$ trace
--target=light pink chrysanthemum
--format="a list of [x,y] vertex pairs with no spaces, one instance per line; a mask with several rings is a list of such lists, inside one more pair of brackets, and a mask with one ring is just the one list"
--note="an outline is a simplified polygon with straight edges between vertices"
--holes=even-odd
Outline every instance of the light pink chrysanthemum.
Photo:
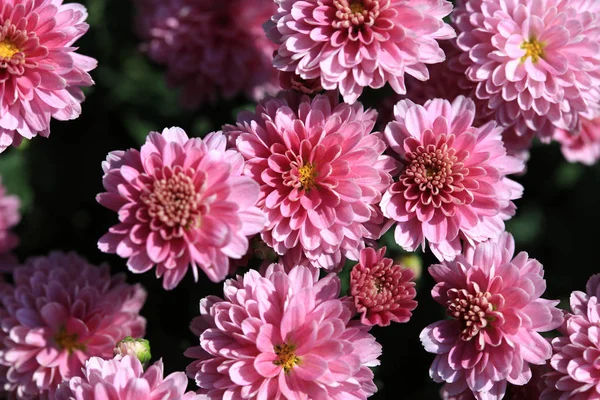
[[196,281],[198,265],[215,282],[223,280],[229,271],[229,257],[240,259],[248,250],[248,237],[257,233],[264,227],[264,215],[254,206],[259,194],[258,185],[249,178],[242,175],[244,162],[240,154],[233,150],[226,150],[226,138],[219,132],[211,133],[202,140],[197,138],[190,139],[181,128],[169,128],[160,133],[151,132],[141,150],[116,151],[109,154],[103,165],[104,174],[103,183],[107,192],[97,195],[99,204],[119,213],[119,223],[111,228],[99,241],[99,248],[106,253],[115,253],[128,260],[127,265],[132,272],[144,273],[156,265],[156,277],[164,276],[163,287],[169,291],[179,284],[190,265]]
[[14,195],[8,195],[5,188],[0,181],[0,255],[3,255],[9,252],[19,244],[19,238],[8,230],[19,223],[21,217],[19,209],[20,207],[20,199]]
[[551,370],[545,377],[546,389],[542,395],[541,400],[569,399],[580,400],[600,399],[600,274],[596,274],[589,279],[586,288],[586,292],[576,291],[571,294],[570,302],[572,314],[567,314],[566,320],[562,330],[565,336],[554,338],[552,342],[554,353],[550,362]]
[[236,139],[237,148],[247,160],[245,174],[259,182],[261,190],[258,205],[267,215],[267,226],[262,233],[263,240],[280,255],[300,247],[307,258],[320,267],[334,270],[343,263],[342,256],[356,260],[366,238],[377,239],[383,234],[385,222],[377,206],[383,193],[392,181],[389,172],[396,168],[395,160],[381,154],[387,148],[379,132],[371,133],[377,116],[374,110],[364,110],[361,104],[336,104],[325,95],[318,95],[314,99],[285,92],[288,98],[268,98],[258,105],[255,113],[247,112],[239,113],[237,126],[226,126],[223,131]]
[[86,361],[84,375],[80,377],[74,377],[60,385],[53,400],[144,400],[157,399],[180,400],[198,400],[205,399],[205,396],[199,395],[191,391],[184,393],[188,384],[188,380],[184,372],[175,372],[163,378],[164,370],[162,359],[156,362],[144,371],[141,362],[136,358],[128,355],[120,359],[107,360],[97,357],[93,357]]
[[453,16],[459,34],[457,40],[458,45],[464,52],[460,58],[461,63],[467,67],[466,76],[477,84],[476,95],[479,99],[487,100],[489,108],[495,111],[497,121],[504,126],[511,126],[522,135],[532,129],[542,138],[550,139],[555,128],[572,129],[577,125],[579,114],[589,110],[590,91],[600,85],[600,14],[594,11],[588,0],[463,0]]
[[340,281],[333,273],[318,281],[309,268],[299,265],[286,274],[281,265],[272,264],[264,277],[252,269],[243,276],[226,281],[224,288],[225,300],[211,295],[200,302],[201,316],[192,321],[192,330],[200,336],[200,347],[189,348],[185,354],[196,360],[187,367],[188,375],[195,378],[201,393],[206,393],[209,399],[239,398],[278,399],[365,399],[376,391],[370,366],[379,365],[377,358],[381,353],[381,347],[368,332],[368,327],[350,321],[356,310],[348,299],[339,299]]
[[579,128],[576,132],[571,132],[561,129],[555,131],[554,139],[558,141],[561,145],[561,150],[565,158],[570,162],[580,162],[587,165],[594,165],[600,158],[600,116],[593,119],[581,118]]
[[407,322],[410,318],[418,303],[414,299],[416,295],[415,284],[412,280],[415,274],[411,270],[400,265],[394,265],[393,259],[385,258],[386,247],[376,250],[372,248],[363,249],[360,254],[360,262],[353,267],[350,274],[350,292],[357,310],[361,315],[361,323],[368,325],[388,326],[392,322]]
[[399,102],[395,109],[396,121],[391,122],[386,129],[385,134],[392,150],[399,154],[404,166],[397,182],[391,185],[381,201],[381,208],[385,216],[396,221],[395,241],[406,250],[414,251],[420,246],[425,248],[426,239],[437,258],[449,260],[461,252],[461,239],[465,239],[471,244],[498,237],[504,229],[504,221],[514,215],[515,207],[511,200],[520,198],[523,188],[505,176],[523,170],[523,162],[507,155],[501,137],[502,131],[491,121],[478,128],[472,126],[475,113],[475,104],[470,99],[460,96],[451,103],[445,100],[435,99],[421,106],[406,100]]
[[89,26],[84,22],[88,15],[85,7],[77,3],[63,4],[63,0],[3,0],[0,6],[0,153],[11,145],[18,146],[23,138],[30,139],[39,134],[46,137],[50,134],[50,119],[65,120],[77,119],[81,112],[81,103],[85,98],[80,87],[90,86],[94,83],[88,73],[97,66],[96,60],[77,53],[73,43],[87,32]]
[[452,11],[452,3],[444,0],[275,0],[279,7],[272,19],[265,27],[267,35],[280,46],[272,64],[282,71],[294,72],[305,79],[320,78],[322,87],[328,90],[339,89],[346,103],[354,103],[361,94],[364,87],[381,88],[388,82],[397,93],[405,93],[404,76],[408,74],[424,81],[429,77],[426,65],[443,61],[445,56],[437,41],[455,37],[454,29],[442,21]]
[[0,362],[8,371],[0,379],[4,388],[19,398],[44,398],[50,396],[62,380],[81,375],[81,369],[87,359],[93,356],[112,358],[115,344],[126,336],[142,337],[145,332],[145,319],[138,314],[146,299],[146,292],[139,286],[125,283],[123,274],[111,277],[108,264],[96,267],[74,253],[66,254],[57,252],[45,257],[31,258],[13,271],[14,286],[5,284],[0,294],[0,326],[5,336],[0,346]]
[[139,34],[144,41],[143,48],[152,60],[167,67],[167,80],[171,86],[182,88],[182,104],[187,107],[195,108],[207,101],[213,102],[220,98],[231,98],[244,93],[258,101],[266,93],[275,93],[279,88],[277,71],[272,65],[272,54],[276,47],[266,36],[262,25],[277,10],[273,0],[171,0],[167,1],[145,0],[134,0],[138,14],[137,18]]
[[557,328],[563,322],[562,313],[556,306],[559,302],[540,298],[546,288],[542,265],[534,259],[529,259],[527,253],[521,252],[514,257],[514,242],[512,236],[505,232],[499,237],[466,249],[464,255],[460,255],[453,261],[431,266],[429,272],[438,284],[432,289],[432,297],[447,309],[447,314],[452,318],[431,324],[422,331],[420,338],[426,350],[437,355],[429,371],[435,382],[446,382],[444,389],[448,396],[457,395],[469,389],[478,400],[502,399],[508,382],[517,385],[525,385],[532,378],[529,364],[542,365],[552,356],[551,345],[539,333]]

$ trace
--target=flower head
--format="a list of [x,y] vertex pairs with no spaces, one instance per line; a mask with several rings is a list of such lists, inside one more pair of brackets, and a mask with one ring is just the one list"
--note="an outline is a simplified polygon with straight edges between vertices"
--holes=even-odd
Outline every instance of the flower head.
[[236,146],[247,161],[245,173],[260,184],[260,197],[257,204],[267,215],[267,225],[262,234],[263,240],[280,255],[298,248],[316,265],[330,269],[341,266],[343,256],[356,260],[365,238],[378,239],[387,228],[377,206],[382,194],[391,182],[390,172],[396,167],[394,160],[383,154],[386,146],[379,133],[371,133],[376,119],[376,111],[364,110],[361,104],[336,104],[323,94],[312,99],[285,92],[286,98],[268,98],[259,104],[255,113],[244,112],[239,115],[237,126],[224,127],[224,131],[236,139]]
[[53,400],[134,400],[157,399],[182,400],[198,400],[205,399],[205,396],[196,394],[192,391],[185,393],[188,382],[184,372],[175,372],[163,378],[164,370],[162,359],[153,364],[144,371],[142,364],[136,357],[127,355],[120,359],[107,360],[97,357],[93,357],[86,361],[83,376],[74,377],[60,385]]
[[273,264],[264,277],[254,270],[225,282],[223,299],[211,295],[200,302],[201,316],[193,321],[192,330],[200,336],[200,346],[188,349],[185,355],[197,359],[187,367],[188,375],[195,378],[201,393],[206,393],[210,399],[236,398],[262,398],[266,399],[289,398],[365,399],[376,391],[372,373],[368,367],[378,365],[381,347],[368,332],[368,328],[350,321],[355,312],[352,303],[346,299],[338,299],[340,288],[339,279],[333,273],[318,281],[309,268],[298,266],[286,273],[281,265]]
[[429,78],[426,64],[438,63],[444,60],[444,54],[437,41],[455,37],[454,30],[442,20],[452,11],[452,4],[445,0],[332,0],[320,1],[275,0],[279,7],[271,22],[266,25],[267,35],[280,46],[272,64],[280,70],[295,73],[306,79],[320,78],[322,87],[327,90],[339,89],[346,103],[354,103],[362,92],[364,87],[381,88],[388,82],[397,93],[405,93],[404,77],[406,73],[424,81]]
[[420,246],[424,247],[427,239],[434,254],[441,260],[450,260],[461,251],[461,238],[472,244],[499,236],[504,229],[504,221],[514,215],[515,207],[511,200],[518,198],[522,195],[522,187],[505,176],[523,170],[523,162],[507,155],[501,137],[501,131],[491,121],[478,128],[472,126],[476,105],[470,100],[460,96],[451,102],[435,98],[421,106],[406,100],[399,102],[394,110],[396,119],[387,126],[385,134],[392,150],[399,155],[404,165],[397,182],[391,185],[381,201],[381,208],[385,216],[396,221],[395,241],[405,249],[413,251]]
[[538,333],[555,329],[563,323],[562,312],[555,306],[560,302],[547,300],[540,297],[546,289],[542,265],[534,259],[529,259],[527,253],[521,252],[514,257],[514,242],[512,236],[505,232],[499,237],[466,249],[464,255],[460,255],[453,261],[431,266],[429,272],[437,283],[432,291],[432,298],[446,308],[449,319],[431,324],[422,331],[420,337],[426,350],[437,355],[430,369],[430,374],[436,382],[446,382],[444,390],[448,396],[455,396],[467,390],[472,392],[477,399],[501,399],[504,395],[507,383],[524,386],[532,376],[529,364],[542,365],[551,357],[551,345]]
[[128,336],[123,339],[119,341],[116,345],[114,349],[114,354],[116,359],[120,359],[128,355],[137,358],[144,365],[148,363],[151,358],[150,345],[148,340],[143,338],[137,339],[132,338],[131,336]]
[[7,373],[0,378],[6,390],[21,398],[51,395],[56,387],[62,380],[81,375],[81,369],[85,361],[92,356],[112,358],[114,345],[126,336],[143,336],[145,332],[145,319],[138,314],[146,298],[146,292],[138,285],[133,286],[125,283],[123,274],[110,277],[108,264],[96,267],[74,253],[66,254],[57,252],[45,257],[28,258],[25,264],[16,268],[13,273],[14,286],[5,284],[0,292],[0,325],[5,337],[0,347],[0,364],[7,368]]
[[375,325],[386,326],[393,322],[406,322],[410,319],[412,310],[416,309],[417,303],[414,299],[416,295],[415,283],[411,281],[415,275],[411,270],[400,265],[393,265],[393,260],[384,257],[387,248],[383,247],[377,251],[372,248],[362,249],[360,256],[360,262],[353,267],[350,274],[350,292],[357,310],[361,314],[361,322],[366,325]]
[[8,230],[19,223],[21,216],[19,211],[20,205],[20,201],[18,197],[14,195],[8,195],[5,188],[0,181],[0,256],[1,256],[9,252],[19,244],[19,238]]
[[580,120],[579,128],[574,132],[567,131],[562,129],[556,129],[554,137],[561,145],[561,149],[564,156],[569,162],[580,162],[587,165],[592,165],[600,159],[600,113],[596,118],[588,119],[583,116]]
[[80,103],[85,99],[80,87],[91,86],[93,82],[88,72],[96,67],[96,60],[76,53],[74,42],[86,33],[88,25],[84,22],[88,15],[85,7],[77,3],[63,4],[63,0],[8,0],[2,2],[0,9],[0,152],[5,150],[9,145],[19,145],[23,138],[30,139],[38,134],[48,137],[50,130],[50,119],[68,120],[77,118],[81,112]]
[[241,176],[244,165],[243,159],[235,150],[225,150],[226,141],[221,133],[211,133],[203,139],[190,139],[181,128],[170,128],[161,133],[151,132],[141,150],[116,151],[109,154],[102,167],[105,173],[103,181],[106,192],[98,195],[97,202],[118,213],[120,222],[99,240],[99,249],[128,259],[128,267],[132,272],[143,273],[156,265],[156,277],[164,276],[163,285],[164,289],[172,289],[180,282],[191,265],[196,280],[198,265],[213,282],[223,280],[229,271],[229,257],[240,259],[248,250],[248,237],[260,232],[264,225],[264,215],[254,206],[259,194],[258,185],[249,178]]

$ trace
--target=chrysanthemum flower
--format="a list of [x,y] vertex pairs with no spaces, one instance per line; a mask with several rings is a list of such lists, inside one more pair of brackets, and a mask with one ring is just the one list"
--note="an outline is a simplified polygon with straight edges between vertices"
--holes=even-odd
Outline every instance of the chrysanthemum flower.
[[567,315],[565,324],[562,329],[565,336],[555,338],[551,341],[554,353],[550,362],[551,370],[545,377],[546,389],[541,396],[541,400],[567,399],[584,400],[600,398],[600,274],[596,274],[589,279],[586,288],[586,292],[576,291],[571,294],[570,302],[572,314]]
[[20,205],[20,201],[18,197],[14,195],[8,195],[5,188],[0,181],[0,256],[9,252],[19,244],[19,238],[8,230],[19,223],[21,216],[19,211]]
[[445,100],[435,99],[421,106],[406,100],[399,102],[395,109],[395,121],[391,122],[384,132],[392,150],[399,155],[404,165],[397,182],[391,185],[381,201],[381,208],[385,216],[396,221],[395,241],[406,250],[414,251],[420,246],[424,248],[427,239],[431,249],[438,259],[449,260],[461,252],[461,239],[465,239],[471,244],[498,237],[504,229],[504,221],[514,215],[515,207],[511,200],[520,198],[523,188],[505,176],[523,170],[523,162],[507,155],[501,137],[502,130],[496,127],[495,122],[489,122],[478,128],[472,126],[475,113],[475,104],[469,99],[460,96],[451,103]]
[[87,17],[87,11],[81,4],[73,3],[63,4],[63,0],[4,0],[0,6],[0,153],[11,145],[19,145],[23,138],[30,139],[39,134],[46,137],[50,134],[50,119],[65,120],[77,119],[81,112],[81,102],[85,99],[80,87],[91,86],[93,82],[88,72],[96,67],[96,60],[77,53],[73,43],[87,32],[89,26],[84,22]]
[[457,40],[458,45],[464,52],[459,61],[467,67],[466,76],[477,84],[476,97],[488,101],[488,106],[495,112],[497,121],[504,126],[511,126],[522,135],[533,129],[541,138],[550,139],[555,128],[572,129],[576,126],[580,113],[586,112],[590,106],[589,92],[600,85],[600,14],[593,9],[592,2],[575,0],[514,1],[504,0],[463,0],[453,15],[459,34]]
[[592,119],[588,119],[584,117],[581,118],[579,127],[576,131],[571,132],[561,129],[555,131],[554,139],[560,143],[562,152],[565,158],[570,162],[580,162],[587,165],[594,165],[600,158],[600,116]]
[[226,138],[219,132],[211,133],[203,139],[189,138],[181,128],[169,128],[160,133],[151,132],[140,151],[134,149],[111,152],[103,164],[105,192],[96,196],[99,203],[118,213],[120,222],[99,240],[99,249],[128,259],[128,268],[135,273],[144,273],[156,265],[156,277],[164,276],[163,288],[171,290],[180,282],[190,266],[197,281],[199,267],[215,282],[223,280],[229,271],[229,257],[240,259],[248,250],[248,237],[261,231],[264,226],[264,215],[254,206],[259,194],[258,185],[249,178],[242,175],[244,160],[235,150],[226,150]]
[[386,326],[393,322],[407,322],[410,318],[418,303],[414,299],[416,295],[415,284],[412,280],[415,275],[411,270],[400,265],[393,265],[393,260],[385,257],[386,247],[376,250],[372,248],[363,249],[360,254],[360,262],[353,267],[350,274],[350,292],[357,310],[361,315],[361,322],[366,325],[375,325]]
[[60,385],[53,400],[144,400],[157,399],[180,400],[198,400],[205,399],[205,396],[199,395],[191,391],[185,393],[188,382],[185,372],[174,372],[163,378],[164,370],[162,359],[156,362],[144,371],[141,362],[136,358],[128,355],[120,359],[107,360],[97,357],[93,357],[86,361],[83,377],[74,377]]
[[139,286],[125,283],[124,274],[110,276],[108,264],[96,267],[74,253],[66,254],[57,252],[45,257],[31,258],[13,271],[14,286],[5,283],[0,293],[0,326],[5,336],[0,346],[0,362],[8,371],[0,379],[5,390],[20,398],[50,397],[61,380],[81,375],[81,370],[86,360],[93,356],[112,358],[115,344],[126,336],[142,337],[145,332],[145,319],[138,314],[146,298],[146,292]]
[[444,389],[448,396],[457,395],[469,389],[478,400],[502,399],[508,382],[517,385],[525,385],[532,376],[529,364],[542,365],[552,356],[551,345],[539,333],[557,328],[563,322],[562,313],[556,306],[559,302],[547,300],[540,297],[546,289],[542,265],[534,259],[529,259],[527,253],[521,252],[514,257],[514,242],[512,236],[505,232],[496,240],[491,240],[466,249],[464,255],[460,255],[453,261],[431,266],[429,272],[437,283],[432,290],[432,297],[447,309],[447,314],[452,318],[431,324],[422,331],[420,337],[426,350],[437,355],[429,371],[435,382],[446,382]]
[[200,347],[189,348],[185,354],[196,360],[187,367],[188,375],[195,378],[201,393],[206,393],[209,399],[240,398],[277,399],[365,399],[376,391],[370,366],[379,365],[377,358],[381,353],[381,347],[368,332],[368,327],[350,321],[356,310],[348,299],[339,299],[340,281],[333,273],[318,281],[309,269],[299,265],[286,274],[281,265],[272,264],[264,277],[254,270],[225,282],[223,299],[211,295],[200,302],[201,315],[192,322],[192,330],[200,336]]
[[452,4],[445,0],[305,0],[275,0],[279,7],[272,19],[265,27],[267,34],[280,47],[272,63],[280,70],[294,72],[305,79],[320,78],[322,87],[327,90],[339,89],[346,103],[354,103],[362,92],[364,87],[381,88],[388,82],[397,93],[405,93],[404,76],[408,74],[425,81],[429,76],[426,65],[441,62],[445,57],[437,41],[455,37],[455,31],[442,20],[452,11]]
[[231,98],[243,93],[257,100],[266,93],[275,93],[279,88],[277,71],[272,65],[272,54],[276,47],[266,36],[262,26],[276,10],[276,6],[272,0],[174,0],[164,1],[134,0],[137,10],[138,31],[144,42],[142,47],[152,60],[167,67],[167,78],[169,85],[182,88],[182,104],[190,108],[198,107],[206,101],[214,101],[220,98]]
[[357,260],[359,251],[364,247],[364,238],[377,239],[383,234],[385,222],[377,206],[383,193],[391,182],[390,171],[397,167],[394,160],[381,154],[387,149],[380,133],[371,133],[376,119],[376,111],[364,110],[361,104],[335,104],[326,95],[318,95],[314,99],[285,92],[286,98],[268,98],[258,105],[255,113],[245,112],[239,114],[237,126],[226,126],[223,131],[236,139],[236,146],[246,160],[246,174],[259,182],[261,190],[258,205],[267,215],[267,226],[262,233],[263,240],[280,255],[300,247],[307,258],[320,267],[333,269],[341,265],[343,256]]

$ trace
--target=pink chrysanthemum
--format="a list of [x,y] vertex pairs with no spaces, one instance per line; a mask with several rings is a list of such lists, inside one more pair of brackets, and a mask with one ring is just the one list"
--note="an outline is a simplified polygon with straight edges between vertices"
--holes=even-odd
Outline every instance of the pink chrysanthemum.
[[589,119],[582,117],[580,121],[579,129],[574,132],[570,132],[562,129],[557,129],[553,138],[561,144],[561,149],[564,156],[569,162],[580,162],[587,165],[594,165],[600,158],[600,117]]
[[170,85],[182,88],[182,104],[191,108],[201,106],[206,100],[214,101],[220,98],[231,98],[243,93],[258,100],[266,93],[275,93],[279,88],[277,71],[272,65],[272,54],[276,47],[266,36],[262,26],[276,10],[276,6],[272,0],[171,0],[167,1],[145,0],[134,0],[137,6],[138,31],[144,42],[143,47],[152,60],[167,67],[167,79]]
[[226,138],[219,132],[209,134],[204,139],[190,138],[179,128],[169,128],[160,133],[151,132],[141,150],[116,151],[109,154],[103,165],[104,174],[103,183],[107,192],[97,195],[100,204],[118,213],[120,222],[99,240],[99,249],[128,259],[128,268],[135,273],[144,273],[156,265],[156,277],[164,276],[163,287],[168,290],[175,288],[191,266],[196,281],[198,276],[198,266],[215,282],[223,280],[229,271],[229,257],[239,259],[245,255],[249,245],[247,237],[260,232],[264,226],[264,215],[254,206],[259,194],[258,185],[249,178],[242,175],[244,162],[240,154],[233,150],[226,150]]
[[21,218],[19,210],[20,206],[20,201],[18,197],[14,195],[8,195],[5,188],[0,181],[0,256],[9,252],[19,244],[19,238],[8,230],[18,224]]
[[144,371],[141,362],[136,358],[128,355],[120,359],[105,360],[98,357],[93,357],[86,361],[82,377],[74,377],[60,385],[53,400],[144,400],[157,399],[180,400],[199,400],[207,398],[191,391],[184,393],[188,384],[188,380],[184,372],[174,372],[163,378],[164,370],[162,359],[156,362]]
[[146,292],[139,286],[125,283],[123,274],[111,277],[108,264],[96,267],[74,253],[66,254],[57,252],[45,257],[30,258],[25,264],[16,268],[13,273],[14,286],[6,284],[0,292],[0,326],[5,336],[0,347],[0,364],[7,368],[7,373],[0,378],[5,390],[11,392],[19,398],[45,398],[51,395],[62,380],[81,375],[81,369],[85,361],[92,356],[112,358],[115,344],[126,336],[143,336],[145,332],[145,319],[138,314],[146,298]]
[[504,221],[514,215],[515,207],[511,200],[520,198],[523,188],[505,176],[523,170],[523,162],[507,155],[501,137],[502,131],[491,121],[478,128],[473,127],[475,108],[473,101],[460,96],[451,103],[445,100],[435,99],[421,106],[406,100],[399,102],[395,109],[396,121],[391,122],[386,129],[385,134],[392,150],[398,154],[404,163],[398,182],[391,185],[381,201],[381,208],[385,216],[396,221],[395,241],[406,250],[414,251],[420,246],[424,248],[426,239],[437,258],[449,260],[461,252],[461,239],[465,239],[471,244],[498,237],[504,229]]
[[267,226],[262,233],[263,240],[280,255],[298,247],[317,266],[333,270],[343,263],[342,255],[357,261],[359,251],[364,247],[364,238],[378,239],[387,227],[377,206],[383,193],[392,181],[389,172],[396,168],[395,160],[381,154],[387,148],[379,132],[371,133],[376,119],[376,111],[364,110],[361,104],[336,104],[324,95],[318,95],[312,101],[309,97],[286,93],[289,98],[268,98],[258,105],[255,113],[245,112],[239,114],[237,126],[226,126],[223,131],[236,139],[236,147],[247,160],[245,173],[260,184],[261,192],[258,205],[267,215]]
[[559,302],[540,298],[546,288],[542,265],[534,259],[529,259],[527,253],[521,252],[514,257],[514,242],[512,236],[505,232],[496,240],[491,240],[466,249],[464,255],[460,255],[453,261],[431,266],[429,272],[437,283],[432,290],[432,297],[447,309],[447,314],[453,318],[431,324],[422,331],[420,338],[426,350],[437,355],[429,371],[435,382],[446,382],[444,389],[448,396],[457,395],[469,389],[478,400],[502,399],[508,382],[517,385],[525,385],[532,378],[529,364],[542,365],[552,356],[551,345],[538,333],[558,328],[563,320],[561,311],[555,307]]
[[384,247],[377,251],[372,248],[363,249],[360,254],[360,262],[353,267],[350,274],[350,292],[357,310],[361,315],[361,322],[366,325],[388,326],[392,322],[407,322],[410,318],[418,303],[414,299],[416,295],[415,284],[412,280],[415,275],[411,270],[400,265],[393,265],[393,260],[385,257],[386,248]]
[[408,74],[425,81],[429,76],[426,65],[443,61],[445,56],[437,41],[455,37],[455,31],[442,20],[452,11],[452,3],[444,0],[275,0],[279,7],[272,19],[265,27],[267,34],[280,47],[272,63],[280,70],[294,72],[305,79],[320,78],[322,87],[328,90],[339,89],[346,103],[354,103],[361,94],[364,87],[381,88],[388,82],[397,93],[405,93],[404,75]]
[[554,338],[552,342],[554,353],[550,362],[551,370],[545,377],[546,389],[542,395],[541,400],[571,399],[576,400],[591,400],[600,398],[600,274],[596,274],[589,279],[586,288],[586,292],[576,291],[571,294],[570,302],[572,314],[568,314],[562,330],[565,336]]
[[592,9],[591,2],[582,0],[463,0],[453,15],[459,34],[457,40],[458,45],[464,52],[460,58],[461,63],[467,67],[466,76],[477,84],[476,95],[479,99],[487,100],[489,108],[495,111],[497,121],[504,126],[511,126],[522,135],[532,129],[542,138],[550,139],[556,127],[569,130],[577,125],[579,114],[589,110],[590,91],[600,85],[600,15]]
[[186,356],[197,359],[187,367],[188,375],[195,378],[201,393],[207,393],[209,399],[239,398],[278,399],[365,399],[376,391],[370,366],[379,365],[377,358],[381,353],[381,347],[368,332],[368,327],[350,321],[356,310],[348,299],[339,299],[340,281],[333,273],[318,281],[308,268],[298,265],[287,274],[280,265],[272,264],[264,277],[252,269],[242,277],[226,281],[224,288],[225,300],[212,296],[202,299],[200,303],[201,316],[192,321],[192,330],[200,336],[200,347],[187,349]]
[[88,15],[85,7],[77,3],[62,4],[63,0],[3,0],[0,6],[0,153],[11,145],[19,146],[23,138],[30,139],[39,134],[46,137],[50,134],[50,119],[65,120],[77,119],[81,112],[81,103],[85,98],[80,87],[91,86],[93,82],[88,72],[96,67],[96,60],[79,54],[75,52],[74,42],[86,33],[88,25],[84,22]]

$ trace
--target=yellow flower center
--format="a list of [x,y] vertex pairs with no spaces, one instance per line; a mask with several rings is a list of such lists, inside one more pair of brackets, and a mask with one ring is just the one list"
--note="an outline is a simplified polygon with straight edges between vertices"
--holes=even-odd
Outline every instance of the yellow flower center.
[[296,346],[292,345],[284,344],[274,346],[274,351],[278,358],[277,360],[273,361],[274,364],[283,368],[284,372],[289,372],[294,366],[300,362],[300,360],[294,353]]
[[61,350],[67,350],[70,355],[74,350],[85,350],[86,348],[85,344],[79,342],[77,333],[68,334],[64,326],[62,326],[59,330],[54,337],[54,341]]
[[528,57],[531,57],[532,62],[535,63],[543,56],[543,50],[545,46],[544,42],[540,42],[535,39],[531,39],[530,41],[524,41],[521,46],[522,49],[526,51],[526,54],[521,58],[521,62],[525,62]]
[[299,179],[302,186],[305,190],[310,190],[316,186],[315,179],[317,174],[313,164],[306,164],[298,170],[299,174]]
[[351,13],[356,14],[362,14],[363,10],[364,12],[364,7],[361,1],[359,0],[354,0],[350,5],[350,7]]
[[0,42],[0,59],[9,59],[13,57],[14,55],[22,50],[11,42],[7,40],[3,40],[5,41]]

